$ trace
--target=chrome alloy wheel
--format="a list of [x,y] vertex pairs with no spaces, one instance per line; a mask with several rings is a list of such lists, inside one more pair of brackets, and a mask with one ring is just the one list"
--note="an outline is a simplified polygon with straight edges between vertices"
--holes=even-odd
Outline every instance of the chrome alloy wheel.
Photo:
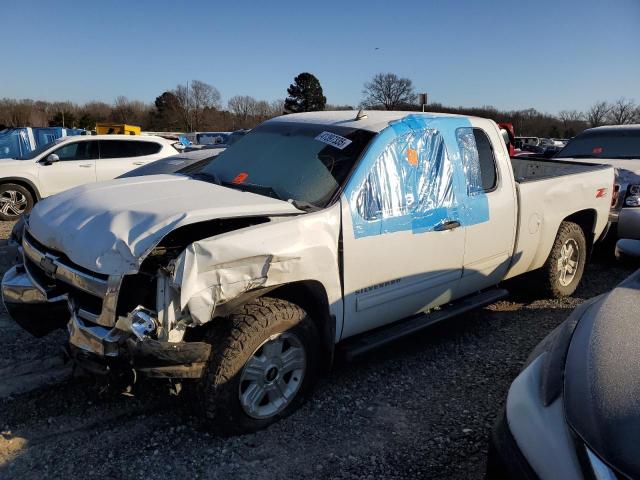
[[21,192],[13,190],[5,190],[0,196],[0,212],[5,215],[12,217],[18,217],[26,210],[28,202],[26,197]]
[[295,397],[301,387],[307,366],[307,357],[304,346],[298,337],[289,331],[284,333],[273,335],[257,348],[243,367],[240,378],[239,397],[243,409],[248,416],[258,419],[263,419],[271,417],[283,411]]
[[574,279],[576,275],[579,257],[579,250],[576,241],[572,239],[568,239],[561,248],[559,257],[557,263],[557,268],[559,275],[559,281],[562,286],[568,286]]

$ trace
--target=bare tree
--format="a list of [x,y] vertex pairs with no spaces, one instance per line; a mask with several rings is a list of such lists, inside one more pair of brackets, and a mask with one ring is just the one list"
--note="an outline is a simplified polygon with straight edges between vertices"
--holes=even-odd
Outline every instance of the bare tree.
[[607,116],[611,108],[607,102],[603,101],[599,101],[591,107],[588,110],[585,115],[588,123],[590,127],[596,127],[604,125],[606,121]]
[[204,122],[204,115],[207,110],[217,110],[220,105],[220,92],[213,86],[201,81],[193,80],[190,84],[184,85],[178,85],[173,92],[177,100],[178,110],[182,118],[185,130],[189,131],[198,130],[201,128]]
[[285,111],[285,99],[278,99],[269,103],[269,111],[268,116],[270,117],[274,117],[283,115]]
[[116,97],[113,105],[112,112],[113,119],[117,122],[124,123],[132,123],[133,112],[131,107],[130,102],[127,97],[123,95]]
[[276,116],[280,114],[272,115],[271,105],[266,101],[262,100],[256,102],[255,106],[254,115],[260,120],[262,120]]
[[329,104],[325,106],[325,110],[340,111],[345,111],[354,110],[353,106],[349,105],[339,105]]
[[171,92],[176,97],[176,109],[182,121],[183,127],[187,132],[193,131],[193,126],[191,114],[190,97],[188,87],[184,85],[178,85],[175,90]]
[[220,106],[220,93],[214,86],[198,80],[193,80],[191,83],[191,87],[189,92],[191,99],[190,104],[192,108],[193,122],[193,126],[195,130],[199,130],[202,126],[206,110],[217,110]]
[[228,108],[230,112],[231,112],[242,120],[246,120],[250,116],[255,116],[257,113],[257,100],[251,96],[243,95],[237,95],[230,98],[228,102]]
[[583,114],[576,110],[571,110],[569,111],[565,110],[560,112],[558,116],[563,123],[566,128],[569,123],[583,120]]
[[142,125],[146,121],[151,109],[149,105],[137,100],[130,101],[124,96],[118,96],[114,102],[110,117],[113,120],[120,123],[126,123],[136,125]]
[[411,80],[407,78],[399,78],[395,73],[379,73],[369,82],[365,83],[363,93],[364,98],[362,104],[367,107],[371,108],[382,107],[387,110],[391,110],[399,108],[407,104],[415,103],[416,95]]
[[620,98],[611,105],[607,118],[611,124],[618,125],[629,124],[634,122],[636,113],[636,105],[632,100],[628,100],[624,98]]

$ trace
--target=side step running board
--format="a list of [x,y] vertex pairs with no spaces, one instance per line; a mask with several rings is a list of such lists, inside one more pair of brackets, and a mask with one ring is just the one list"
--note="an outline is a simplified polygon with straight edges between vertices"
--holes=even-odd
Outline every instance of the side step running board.
[[509,291],[503,289],[491,289],[459,300],[443,306],[438,310],[425,314],[419,314],[386,326],[381,327],[370,332],[366,332],[345,340],[339,348],[343,353],[346,360],[350,361],[371,350],[381,347],[399,339],[415,333],[434,324],[477,308],[491,304],[507,296]]

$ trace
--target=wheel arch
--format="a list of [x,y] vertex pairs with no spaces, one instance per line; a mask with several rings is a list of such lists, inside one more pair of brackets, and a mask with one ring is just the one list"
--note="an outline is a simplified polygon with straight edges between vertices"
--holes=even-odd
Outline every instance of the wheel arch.
[[42,198],[38,189],[35,184],[31,181],[23,177],[2,177],[0,180],[0,185],[6,184],[10,183],[20,185],[28,189],[32,195],[35,203]]
[[323,365],[325,371],[329,370],[333,363],[335,347],[336,319],[330,312],[327,292],[322,283],[315,280],[303,280],[249,291],[230,301],[217,307],[212,321],[200,326],[187,330],[185,341],[199,341],[204,338],[205,330],[217,321],[227,316],[250,301],[266,296],[288,301],[301,307],[311,318],[320,334]]
[[561,221],[566,222],[572,222],[578,225],[584,233],[587,245],[587,259],[591,255],[595,238],[595,230],[597,222],[597,211],[593,209],[585,209],[574,213],[566,217]]
[[266,295],[288,301],[297,305],[304,309],[311,318],[319,332],[321,340],[321,349],[323,357],[323,363],[326,369],[329,370],[333,362],[335,346],[336,324],[336,318],[330,312],[327,291],[320,281],[312,280],[304,280],[279,286],[274,289],[267,292]]

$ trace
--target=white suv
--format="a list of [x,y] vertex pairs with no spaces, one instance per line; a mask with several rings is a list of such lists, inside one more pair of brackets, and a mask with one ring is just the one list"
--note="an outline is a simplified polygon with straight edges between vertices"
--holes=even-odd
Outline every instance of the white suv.
[[64,137],[37,149],[19,158],[0,160],[0,220],[14,220],[22,214],[29,211],[37,200],[81,184],[112,179],[128,171],[150,162],[176,154],[175,142],[154,136],[101,135]]

